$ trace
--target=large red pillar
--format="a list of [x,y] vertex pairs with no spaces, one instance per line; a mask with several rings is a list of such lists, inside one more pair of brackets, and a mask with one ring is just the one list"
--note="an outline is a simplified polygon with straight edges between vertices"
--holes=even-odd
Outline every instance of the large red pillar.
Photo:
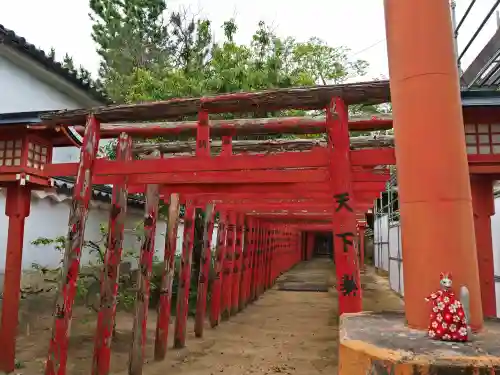
[[362,311],[362,291],[360,281],[360,274],[359,263],[355,247],[356,221],[353,198],[352,173],[348,125],[348,108],[340,98],[333,98],[326,112],[328,141],[331,152],[331,158],[330,171],[332,183],[332,193],[334,210],[333,219],[333,230],[334,256],[336,269],[339,310],[339,314],[358,312]]
[[22,266],[22,258],[25,218],[29,216],[30,210],[30,189],[24,186],[17,185],[13,185],[7,188],[6,206],[5,213],[9,218],[8,235],[6,253],[5,273],[1,321],[0,338],[0,372],[10,373],[15,370],[15,357],[16,337],[18,325],[18,314],[21,282]]
[[385,0],[386,27],[396,147],[404,268],[405,302],[406,316],[409,326],[421,329],[427,328],[429,317],[429,307],[423,299],[439,287],[439,274],[444,271],[452,271],[455,289],[465,284],[470,291],[471,325],[473,329],[481,329],[483,322],[469,178],[456,56],[453,42],[450,10],[448,0]]
[[496,317],[496,302],[492,237],[491,222],[491,217],[495,212],[493,190],[493,181],[490,176],[484,175],[472,175],[470,180],[474,215],[474,222],[477,252],[479,273],[480,277],[481,297],[483,314],[488,317]]

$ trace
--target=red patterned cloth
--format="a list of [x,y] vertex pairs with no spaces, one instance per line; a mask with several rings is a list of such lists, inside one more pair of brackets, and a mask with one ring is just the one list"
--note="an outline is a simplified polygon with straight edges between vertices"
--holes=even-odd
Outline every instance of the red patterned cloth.
[[430,338],[438,340],[463,342],[468,340],[467,322],[462,304],[451,290],[440,290],[435,293],[433,293],[425,300],[432,303],[432,310],[430,316],[430,324],[428,328],[428,334]]

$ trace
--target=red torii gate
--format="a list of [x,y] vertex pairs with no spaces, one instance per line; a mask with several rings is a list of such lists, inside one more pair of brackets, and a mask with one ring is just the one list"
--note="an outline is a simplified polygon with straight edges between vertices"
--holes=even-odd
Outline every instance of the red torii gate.
[[[356,231],[355,201],[364,204],[382,190],[387,175],[379,176],[359,169],[394,163],[393,150],[350,150],[347,108],[343,101],[333,94],[353,90],[349,102],[363,102],[371,90],[381,103],[388,99],[387,82],[360,85],[340,86],[331,86],[328,94],[315,92],[315,99],[300,103],[291,97],[301,95],[302,89],[282,91],[289,102],[266,104],[269,109],[298,107],[305,108],[326,108],[327,114],[325,121],[329,147],[316,147],[304,153],[286,152],[273,155],[229,155],[231,141],[226,137],[221,156],[211,158],[208,114],[237,110],[252,111],[259,96],[263,105],[269,93],[236,94],[204,99],[189,110],[198,112],[196,156],[159,159],[131,160],[131,140],[127,135],[120,136],[116,161],[97,159],[97,147],[100,136],[100,124],[127,118],[131,114],[137,120],[174,117],[186,109],[185,103],[194,103],[191,99],[146,104],[146,112],[139,105],[131,106],[123,112],[124,107],[95,109],[85,114],[63,112],[45,117],[44,125],[48,135],[59,124],[84,125],[85,130],[79,163],[50,164],[50,141],[39,136],[34,143],[43,144],[42,151],[26,139],[22,142],[28,146],[22,165],[5,163],[0,170],[5,181],[21,181],[31,189],[50,185],[50,178],[60,176],[77,176],[69,225],[63,277],[56,305],[54,329],[45,374],[65,374],[68,334],[84,230],[92,184],[113,183],[113,207],[110,214],[108,245],[102,277],[101,303],[97,327],[93,374],[103,374],[109,372],[110,342],[117,294],[117,268],[120,260],[123,221],[126,210],[126,194],[131,190],[139,191],[145,183],[146,215],[144,223],[145,233],[140,256],[141,275],[137,295],[135,320],[129,372],[138,375],[142,370],[145,333],[154,233],[160,196],[167,196],[170,200],[168,239],[166,243],[162,294],[158,317],[155,356],[159,361],[165,355],[173,270],[175,224],[179,202],[186,202],[185,229],[182,267],[174,336],[175,346],[184,346],[185,336],[195,207],[207,202],[205,255],[200,274],[196,331],[200,335],[206,301],[206,259],[213,218],[213,206],[210,202],[217,195],[223,199],[219,213],[223,211],[216,269],[221,300],[213,297],[211,311],[212,325],[217,325],[220,313],[224,317],[243,306],[264,291],[279,274],[301,260],[299,230],[305,219],[310,223],[330,223],[334,232],[337,251],[335,255],[339,280],[346,279],[351,285],[347,293],[340,293],[339,301],[342,312],[361,310],[361,296],[358,261],[353,242]],[[17,316],[20,269],[15,254],[10,250],[7,262],[6,290],[2,318],[2,366],[8,370],[13,365]],[[325,209],[318,213],[312,203],[290,203],[290,212],[273,212],[274,206],[268,201],[263,201],[259,211],[246,217],[248,253],[243,252],[242,235],[244,197],[251,198],[259,190],[255,183],[268,190],[266,198],[288,199],[313,198],[325,203]],[[243,262],[241,255],[245,255],[246,269],[234,278],[229,277],[234,262]],[[30,158],[31,146],[39,157],[35,164]],[[27,134],[43,135],[38,128],[27,129]],[[231,291],[244,294],[231,300]],[[19,217],[23,224],[27,211]],[[305,207],[308,215],[296,209]],[[20,235],[9,231],[9,238]],[[226,251],[230,258],[219,256]]]
[[[139,120],[147,120],[143,111],[153,111],[152,118],[158,115],[153,108],[179,104],[182,100],[128,106],[125,114],[122,107],[98,109],[90,114],[84,111],[64,112],[46,118],[44,125],[4,133],[5,148],[20,143],[22,157],[5,157],[0,169],[0,179],[8,189],[7,213],[10,219],[8,250],[2,320],[2,348],[0,365],[8,371],[14,364],[15,332],[19,296],[20,258],[24,220],[29,213],[29,190],[50,186],[51,177],[77,175],[68,239],[73,247],[67,251],[67,282],[62,286],[47,373],[64,374],[68,327],[81,245],[91,183],[113,183],[114,189],[106,267],[107,273],[103,274],[103,305],[99,317],[94,368],[95,375],[105,373],[109,367],[109,341],[114,313],[115,279],[120,256],[121,231],[126,204],[125,193],[146,191],[147,218],[145,223],[146,233],[141,254],[141,264],[146,271],[150,268],[152,243],[159,196],[197,202],[212,202],[231,212],[250,208],[245,199],[261,199],[258,212],[247,214],[247,227],[254,230],[247,248],[259,247],[247,261],[254,267],[239,289],[246,293],[240,300],[245,304],[263,290],[262,268],[272,266],[272,279],[301,259],[297,250],[299,245],[298,230],[329,230],[342,235],[356,233],[356,208],[361,213],[383,188],[385,172],[373,169],[378,166],[395,164],[394,150],[390,148],[350,150],[348,130],[360,122],[364,129],[376,128],[380,119],[349,122],[344,105],[338,98],[331,102],[324,98],[317,100],[317,107],[328,105],[324,128],[329,137],[326,147],[316,145],[305,152],[287,152],[275,154],[231,155],[228,151],[231,135],[238,135],[239,127],[215,128],[225,139],[226,152],[211,158],[207,110],[217,102],[210,100],[193,109],[201,112],[197,128],[196,156],[131,161],[131,139],[125,135],[120,138],[117,161],[96,159],[99,122],[116,121],[139,109]],[[80,125],[87,120],[80,163],[50,165],[53,129],[63,123]],[[143,300],[149,288],[146,276],[139,292],[134,332],[134,349],[131,355],[131,373],[138,374],[142,365],[142,342],[147,307]],[[348,237],[335,235],[336,250],[348,245],[346,252],[336,251],[337,272],[355,286],[359,286],[359,269],[355,252]],[[166,348],[170,298],[166,291],[161,298],[157,332],[156,359],[163,359]],[[163,289],[168,291],[173,275],[174,231],[177,212],[171,203],[164,272]],[[469,155],[470,173],[499,173],[499,155]],[[175,333],[177,346],[184,346],[188,288],[183,288],[179,302]],[[361,291],[355,294],[339,294],[341,311],[360,311]],[[290,211],[274,209],[272,200],[307,200],[325,203],[325,210],[319,213],[312,203],[289,203]],[[189,276],[188,261],[193,234],[191,229],[185,232],[184,250],[185,266],[181,272],[184,285]],[[245,109],[264,93],[230,95],[219,99],[236,101]],[[212,302],[211,317],[213,326],[217,324],[220,311],[234,306],[226,299],[220,303]],[[287,128],[287,121],[268,120],[271,125],[263,132],[294,132],[297,127]],[[230,215],[225,230],[232,243],[236,243],[240,232],[232,226],[242,219]],[[197,314],[197,335],[201,335],[199,314],[204,314],[205,282],[200,290]],[[195,204],[187,204],[187,225],[192,219]],[[387,90],[387,82],[366,84],[382,91]],[[337,209],[347,197],[354,210]],[[220,282],[222,294],[229,289],[223,277]],[[341,86],[344,94],[359,85]],[[231,265],[218,262],[219,273]],[[328,89],[333,97],[339,93],[335,86]],[[227,249],[227,244],[219,240],[219,249]],[[369,93],[354,100],[351,95],[351,103],[362,100]],[[286,260],[280,263],[279,251]],[[209,217],[206,228],[210,228],[212,221]],[[299,212],[298,207],[306,209],[307,213]],[[380,101],[389,98],[379,94]],[[280,228],[278,234],[270,225]],[[178,111],[167,116],[179,116]],[[239,120],[240,125],[251,120]],[[207,240],[212,234],[207,229]],[[320,128],[308,127],[316,132]],[[272,243],[281,244],[277,249]],[[340,180],[339,175],[348,177]]]

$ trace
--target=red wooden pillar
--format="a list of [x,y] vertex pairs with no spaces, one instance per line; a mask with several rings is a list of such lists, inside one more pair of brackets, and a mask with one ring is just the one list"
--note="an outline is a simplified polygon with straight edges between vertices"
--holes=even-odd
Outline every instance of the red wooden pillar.
[[363,269],[365,266],[365,240],[366,222],[362,221],[363,222],[358,222],[357,229],[358,227],[359,247],[359,259],[360,265]]
[[271,269],[272,249],[272,245],[271,247],[272,239],[272,232],[271,227],[268,227],[267,232],[267,249],[266,270],[266,289],[269,289],[271,285]]
[[478,261],[482,308],[484,316],[489,317],[496,317],[496,297],[495,290],[494,267],[491,222],[491,216],[495,214],[494,198],[493,193],[493,181],[490,176],[484,175],[471,175],[471,188],[474,219],[474,223],[477,253]]
[[286,271],[288,271],[290,263],[290,235],[288,226],[286,226],[285,233],[285,237],[286,261]]
[[242,256],[242,266],[241,270],[242,274],[241,281],[239,299],[239,312],[246,306],[246,301],[248,289],[248,277],[250,269],[249,259],[249,239],[250,235],[249,230],[249,219],[243,215],[243,225]]
[[258,261],[259,261],[258,257],[260,242],[259,233],[260,235],[260,229],[261,223],[257,220],[253,223],[255,224],[254,229],[253,244],[254,242],[253,253],[252,275],[251,296],[251,301],[254,301],[257,297],[258,273],[259,265]]
[[245,305],[252,301],[253,296],[252,291],[253,291],[254,275],[255,259],[254,261],[255,247],[255,241],[256,221],[252,218],[248,218],[248,242],[247,240],[248,248],[248,259],[247,282],[246,290]]
[[275,261],[275,279],[277,279],[281,274],[282,260],[283,262],[282,248],[283,244],[282,239],[282,230],[281,226],[277,226],[276,240]]
[[164,360],[167,349],[167,344],[171,313],[172,289],[175,271],[175,257],[177,242],[178,218],[179,218],[180,202],[178,194],[171,194],[170,199],[168,212],[167,233],[164,250],[164,259],[161,283],[160,298],[158,306],[158,310],[155,345],[155,360]]
[[271,227],[269,238],[269,259],[268,280],[268,286],[270,289],[273,285],[273,272],[274,252],[274,237],[275,229]]
[[99,124],[93,116],[88,116],[83,142],[80,154],[80,159],[69,217],[68,229],[61,282],[57,294],[54,315],[54,322],[45,369],[45,375],[64,375],[66,371],[67,354],[69,337],[69,330],[72,314],[72,309],[76,292],[76,286],[80,265],[81,252],[83,246],[85,225],[92,192],[92,181],[94,162],[97,155],[99,140]]
[[177,298],[177,303],[174,336],[174,348],[182,348],[185,346],[186,336],[186,328],[189,305],[189,300],[191,273],[193,247],[194,233],[195,207],[194,203],[187,201],[186,205],[184,221],[184,230],[182,254],[181,259],[179,283]]
[[214,328],[219,324],[221,303],[222,284],[223,278],[223,272],[226,249],[227,221],[227,215],[225,211],[219,209],[218,238],[216,252],[215,267],[215,278],[213,282],[211,297],[210,319],[211,327]]
[[144,228],[144,236],[141,247],[139,263],[140,271],[137,283],[138,287],[136,295],[134,320],[133,324],[132,341],[129,364],[129,375],[141,375],[144,362],[147,328],[147,319],[149,308],[150,286],[150,279],[152,271],[152,266],[155,249],[154,247],[159,199],[159,185],[147,185],[146,187]]
[[210,269],[211,259],[211,244],[214,227],[213,220],[213,204],[208,204],[205,210],[204,226],[203,233],[203,245],[204,247],[201,254],[200,270],[198,284],[197,301],[195,321],[194,331],[196,337],[202,337],[204,325],[208,290],[208,277]]
[[272,282],[272,269],[273,243],[273,230],[271,226],[268,229],[268,242],[267,240],[268,248],[268,261],[267,259],[268,265],[267,263],[266,281],[267,289],[271,288]]
[[286,226],[282,225],[281,230],[281,242],[280,259],[281,257],[280,266],[280,276],[284,272],[286,265],[286,238],[285,227]]
[[261,294],[262,293],[267,289],[267,284],[266,279],[267,271],[268,249],[269,251],[268,244],[268,233],[269,225],[267,224],[264,229],[263,238],[264,236],[263,251],[262,257],[263,259],[262,280]]
[[1,319],[0,340],[0,372],[10,373],[15,370],[15,359],[16,337],[18,325],[18,314],[21,282],[22,266],[22,259],[25,219],[29,216],[30,210],[30,205],[31,191],[28,187],[15,184],[8,187],[7,192],[5,212],[9,219],[5,269],[4,290]]
[[273,282],[275,282],[279,275],[280,250],[280,234],[279,227],[276,227],[274,231],[274,243],[273,248],[274,246],[273,261]]
[[268,276],[269,288],[271,288],[273,284],[273,269],[274,249],[274,229],[275,228],[271,227],[270,232],[270,236],[269,246],[270,250],[269,257],[269,271]]
[[[208,277],[211,260],[211,239],[213,232],[213,205],[208,204],[206,208],[205,213],[203,235],[203,242],[200,257],[200,269],[198,283],[197,300],[195,321],[195,325],[194,329],[196,337],[202,337],[205,317],[206,306],[206,302],[208,291]],[[211,155],[210,149],[209,126],[209,117],[208,112],[200,111],[198,117],[197,134],[196,157],[208,159]]]
[[[97,322],[93,360],[92,371],[92,375],[106,375],[109,373],[111,350],[111,343],[114,327],[117,299],[118,287],[119,267],[121,262],[123,238],[124,225],[126,217],[128,189],[127,188],[127,179],[126,178],[113,186],[112,199],[112,206],[109,218],[107,244],[103,268],[101,274],[101,286],[100,295],[101,303]],[[127,134],[122,133],[119,138],[116,150],[116,160],[124,162],[129,161],[132,155],[131,150],[132,140]]]
[[261,297],[260,296],[262,292],[263,274],[263,270],[264,266],[263,261],[263,257],[265,246],[265,230],[266,226],[263,222],[259,229],[259,240],[258,261],[258,265],[257,288],[257,297]]
[[353,208],[352,171],[350,160],[350,146],[348,126],[348,114],[346,104],[339,98],[334,98],[327,109],[327,129],[329,144],[331,151],[331,177],[333,182],[334,210],[333,226],[335,258],[337,281],[337,287],[339,298],[339,314],[362,311],[362,293],[360,285],[360,273],[358,260],[354,244],[356,229],[355,213]]
[[234,268],[234,255],[236,243],[235,239],[236,225],[236,214],[234,211],[230,211],[228,215],[227,242],[226,240],[226,251],[224,263],[224,267],[222,287],[222,299],[221,318],[223,321],[229,319],[232,299],[232,284]]
[[261,293],[262,295],[265,290],[265,277],[267,265],[266,263],[267,253],[267,234],[268,224],[265,224],[262,235],[262,255],[261,253],[262,264],[260,278],[260,295]]
[[238,213],[236,217],[235,238],[235,245],[232,281],[232,296],[230,310],[230,314],[232,315],[236,314],[239,310],[240,292],[240,287],[242,276],[243,247],[243,241],[244,214]]

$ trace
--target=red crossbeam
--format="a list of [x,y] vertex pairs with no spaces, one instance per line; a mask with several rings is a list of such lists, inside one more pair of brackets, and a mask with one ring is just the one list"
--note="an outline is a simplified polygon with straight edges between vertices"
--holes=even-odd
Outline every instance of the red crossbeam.
[[[184,157],[161,159],[137,160],[132,163],[127,163],[102,159],[97,160],[95,164],[95,176],[151,175],[156,174],[218,171],[222,172],[235,171],[252,171],[272,169],[277,170],[292,168],[324,168],[328,166],[330,155],[328,149],[318,147],[308,152],[290,152],[272,155],[263,154],[253,155],[235,155],[230,157],[222,156],[210,158]],[[390,165],[395,164],[394,149],[368,149],[350,151],[352,165],[364,167],[383,165]],[[45,166],[44,173],[47,177],[68,176],[76,176],[78,163],[62,163],[60,164],[49,164]]]
[[[325,118],[292,117],[284,118],[243,119],[229,120],[211,120],[210,125],[211,136],[232,135],[255,134],[257,125],[262,132],[268,133],[285,134],[293,131],[294,134],[318,134],[326,132]],[[133,124],[135,123],[109,124],[101,124],[101,138],[115,138],[120,134],[124,132],[134,137],[147,138],[145,137],[172,136],[178,137],[183,136],[190,136],[196,133],[197,125],[197,121],[187,121],[183,122],[169,122],[147,123]],[[380,118],[374,117],[369,119],[351,119],[349,122],[349,130],[354,131],[383,130],[392,128],[392,118]],[[84,129],[81,125],[74,128],[82,135]]]

